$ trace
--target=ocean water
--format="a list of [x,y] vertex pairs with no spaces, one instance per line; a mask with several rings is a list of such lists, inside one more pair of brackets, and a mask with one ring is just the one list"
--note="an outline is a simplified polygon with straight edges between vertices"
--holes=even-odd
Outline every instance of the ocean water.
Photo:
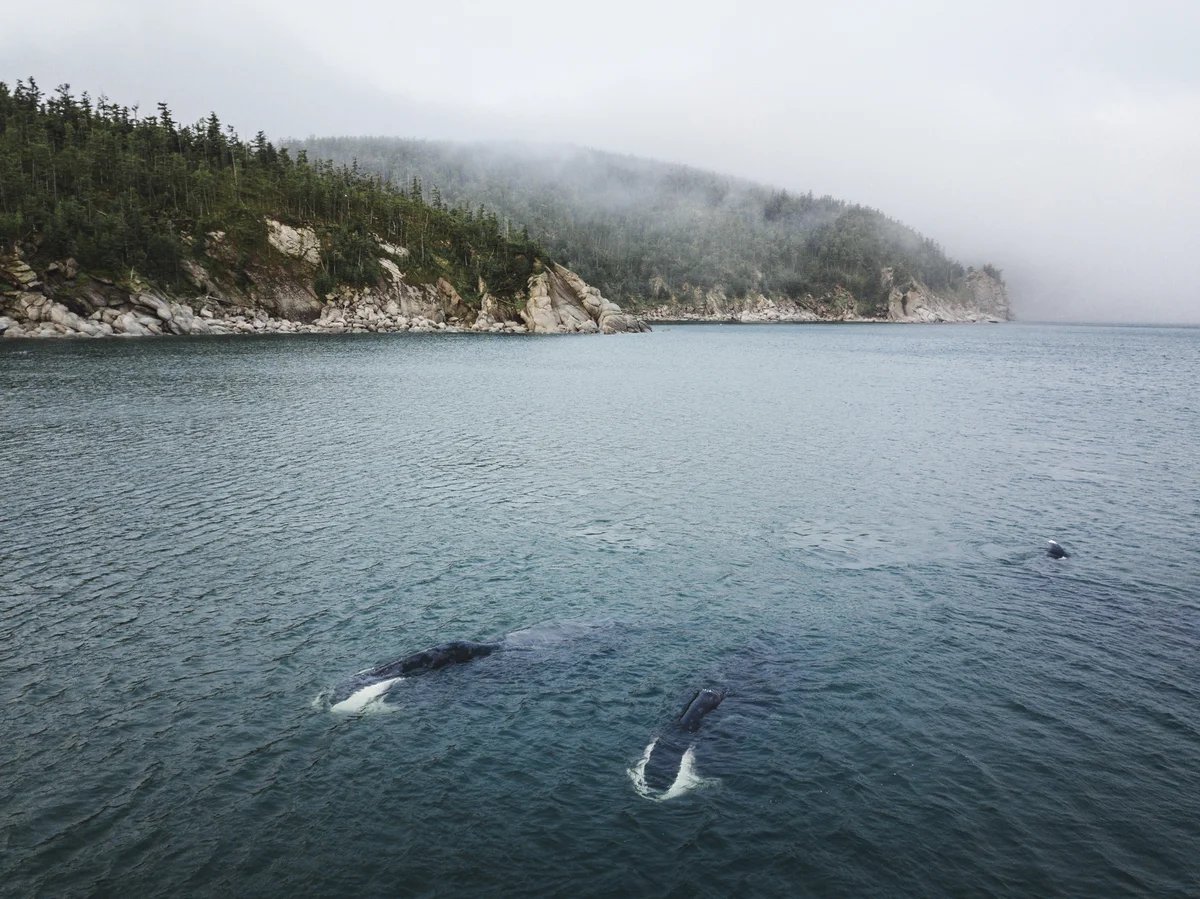
[[[0,344],[0,892],[9,895],[853,895],[858,896],[1197,895],[1200,877],[1200,329],[1057,326],[690,326],[608,339],[427,335]],[[331,689],[360,670],[451,639],[506,640],[495,655],[397,682],[354,714],[330,711]],[[637,763],[699,687],[729,690],[688,745],[688,769],[670,799],[637,790]],[[1049,560],[1045,539],[1059,539],[1071,557]]]

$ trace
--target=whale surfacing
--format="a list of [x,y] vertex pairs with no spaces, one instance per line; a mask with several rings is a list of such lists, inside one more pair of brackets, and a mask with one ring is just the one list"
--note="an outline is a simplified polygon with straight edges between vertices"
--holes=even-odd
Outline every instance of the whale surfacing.
[[706,688],[698,691],[680,716],[677,723],[679,727],[688,732],[695,733],[699,728],[703,718],[721,704],[726,695],[726,691]]
[[1053,539],[1049,539],[1047,553],[1051,558],[1060,559],[1070,557],[1066,550]]
[[462,663],[486,656],[500,649],[500,643],[480,643],[469,641],[451,641],[360,672],[337,686],[329,700],[331,712],[359,712],[375,701],[381,699],[394,684],[406,678],[434,671],[452,664]]
[[640,760],[630,773],[637,791],[648,798],[663,800],[673,798],[693,788],[702,782],[695,772],[695,737],[705,717],[721,704],[726,695],[726,690],[706,688],[697,692],[668,730],[649,744]]

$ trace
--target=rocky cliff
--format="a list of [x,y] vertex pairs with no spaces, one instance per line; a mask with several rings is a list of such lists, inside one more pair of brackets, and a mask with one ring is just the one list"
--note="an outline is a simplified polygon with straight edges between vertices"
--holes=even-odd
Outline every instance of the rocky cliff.
[[888,320],[918,322],[951,322],[1010,321],[1011,313],[1006,288],[1002,281],[986,272],[973,270],[967,273],[962,284],[956,291],[946,294],[935,293],[915,278],[898,279],[891,268],[884,268],[881,274],[882,287],[888,292]]
[[732,299],[720,290],[700,292],[639,312],[645,320],[658,321],[820,322],[825,321],[883,321],[921,323],[959,322],[1004,322],[1012,319],[1007,290],[1000,279],[984,271],[969,271],[956,289],[940,293],[932,291],[916,278],[898,278],[890,266],[880,271],[880,291],[886,298],[886,315],[879,314],[880,303],[876,302],[871,312],[864,312],[865,305],[849,291],[839,288],[820,296],[807,295],[799,299],[773,298],[758,293]]
[[501,333],[611,333],[649,330],[641,320],[626,313],[569,270],[555,264],[540,267],[530,279],[525,291],[504,298],[491,295],[484,284],[477,285],[477,305],[465,301],[456,287],[443,277],[430,284],[406,273],[409,254],[405,248],[378,241],[382,276],[372,285],[339,288],[319,297],[313,287],[321,259],[321,242],[314,230],[267,220],[269,248],[249,261],[232,251],[221,232],[208,233],[203,250],[183,263],[188,287],[148,284],[134,275],[123,281],[81,271],[73,259],[54,262],[37,272],[19,250],[0,257],[0,334],[4,337],[82,337],[276,333],[322,333],[428,331],[438,330]]
[[649,330],[647,326],[637,318],[622,311],[619,306],[601,296],[597,289],[586,284],[579,276],[559,265],[553,263],[550,268],[532,277],[529,287],[529,298],[520,315],[533,333],[592,333],[597,331],[608,333]]

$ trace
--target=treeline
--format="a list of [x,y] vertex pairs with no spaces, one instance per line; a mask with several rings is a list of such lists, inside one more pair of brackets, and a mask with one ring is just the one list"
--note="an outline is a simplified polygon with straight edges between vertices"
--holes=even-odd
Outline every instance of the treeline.
[[403,268],[412,280],[429,281],[446,275],[470,296],[480,278],[494,292],[508,295],[524,288],[540,250],[524,232],[503,230],[496,215],[478,207],[425,202],[421,186],[394,187],[380,176],[328,161],[309,162],[308,153],[275,146],[261,133],[246,142],[214,114],[192,125],[179,125],[165,102],[151,115],[85,93],[75,98],[66,84],[46,96],[32,77],[12,88],[0,81],[0,249],[18,243],[42,261],[74,257],[84,269],[126,277],[131,272],[166,283],[180,283],[186,258],[203,256],[215,231],[234,256],[234,266],[251,266],[267,247],[267,217],[315,228],[323,243],[316,287],[322,293],[340,283],[365,284],[379,278],[380,241],[405,247],[411,252]]
[[549,148],[511,144],[471,145],[379,138],[320,138],[291,144],[313,156],[356,165],[399,185],[416,178],[437,186],[442,196],[454,203],[485,203],[515,225],[522,225],[557,258],[618,302],[646,304],[719,288],[735,298],[753,293],[797,299],[845,287],[867,306],[882,308],[887,301],[879,279],[882,267],[892,266],[898,278],[917,277],[935,290],[954,289],[966,272],[935,242],[875,210],[813,193],[792,193],[687,167],[575,148]]

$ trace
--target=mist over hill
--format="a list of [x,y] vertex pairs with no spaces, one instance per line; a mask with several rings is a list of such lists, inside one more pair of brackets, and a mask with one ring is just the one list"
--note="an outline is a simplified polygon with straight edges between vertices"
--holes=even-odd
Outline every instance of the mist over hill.
[[[886,315],[892,286],[916,280],[938,295],[959,296],[971,270],[947,255],[938,243],[876,210],[827,196],[791,192],[695,168],[576,147],[504,143],[451,143],[376,137],[334,137],[285,142],[294,148],[383,177],[438,206],[484,207],[496,213],[512,233],[527,229],[530,236],[614,300],[641,308],[662,304],[694,304],[715,293],[733,300],[757,295],[786,300],[828,296],[839,290],[853,295],[861,315]],[[987,273],[999,280],[999,271],[986,264]]]

